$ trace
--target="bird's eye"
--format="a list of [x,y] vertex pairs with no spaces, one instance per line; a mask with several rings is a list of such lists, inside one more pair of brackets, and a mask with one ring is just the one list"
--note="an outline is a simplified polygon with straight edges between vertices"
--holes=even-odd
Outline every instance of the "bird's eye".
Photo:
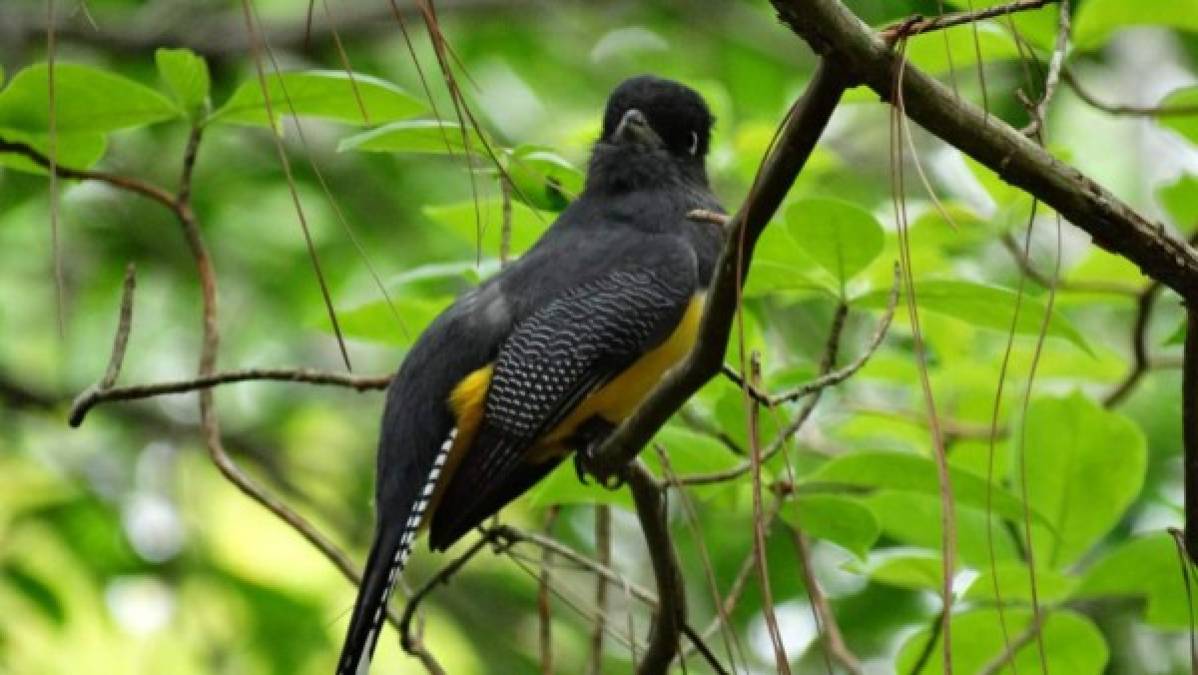
[[699,146],[699,136],[696,131],[691,131],[691,144],[689,148],[689,153],[693,156],[696,154]]

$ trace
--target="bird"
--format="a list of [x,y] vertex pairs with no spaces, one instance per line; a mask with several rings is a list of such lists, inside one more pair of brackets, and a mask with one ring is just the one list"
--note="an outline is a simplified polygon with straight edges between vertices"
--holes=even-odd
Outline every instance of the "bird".
[[684,83],[642,74],[619,83],[606,101],[600,138],[593,145],[582,190],[524,255],[455,301],[429,325],[412,346],[388,388],[377,451],[374,537],[335,674],[366,675],[384,619],[388,598],[419,534],[427,531],[430,549],[441,552],[547,475],[572,452],[581,480],[591,451],[642,402],[666,372],[686,357],[697,336],[708,286],[724,239],[714,219],[688,218],[693,209],[724,213],[710,186],[705,166],[714,119],[702,96]]

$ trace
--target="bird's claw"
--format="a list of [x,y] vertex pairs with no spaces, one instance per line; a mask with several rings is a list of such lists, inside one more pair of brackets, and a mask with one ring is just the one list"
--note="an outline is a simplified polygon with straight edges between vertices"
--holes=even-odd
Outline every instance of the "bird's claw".
[[596,478],[596,482],[601,486],[610,490],[618,489],[624,485],[624,479],[619,473],[613,474],[606,474],[595,470],[591,463],[596,449],[603,444],[601,438],[594,442],[584,445],[576,451],[573,459],[576,472],[580,482],[585,485],[589,484],[588,474]]

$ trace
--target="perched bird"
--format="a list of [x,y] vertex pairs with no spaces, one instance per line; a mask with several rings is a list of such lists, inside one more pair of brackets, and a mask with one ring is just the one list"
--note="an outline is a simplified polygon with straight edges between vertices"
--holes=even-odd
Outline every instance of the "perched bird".
[[575,462],[635,409],[668,369],[685,357],[693,343],[722,239],[718,225],[686,217],[691,209],[721,210],[707,182],[705,162],[713,119],[702,97],[684,84],[651,76],[637,76],[618,85],[607,102],[601,137],[593,147],[584,189],[525,255],[475,289],[463,295],[431,323],[411,349],[388,390],[377,456],[376,530],[336,674],[365,675],[383,622],[388,596],[419,532],[427,528],[431,549],[443,550],[544,477],[575,449]]

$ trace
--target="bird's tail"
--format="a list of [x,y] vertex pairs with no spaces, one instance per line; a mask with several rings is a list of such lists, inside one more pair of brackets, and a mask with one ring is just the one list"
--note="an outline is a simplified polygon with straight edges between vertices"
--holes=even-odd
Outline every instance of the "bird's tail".
[[384,522],[379,527],[369,554],[348,630],[335,675],[365,675],[368,671],[377,640],[385,618],[388,598],[396,580],[403,568],[411,551],[414,528],[402,527],[389,527]]

